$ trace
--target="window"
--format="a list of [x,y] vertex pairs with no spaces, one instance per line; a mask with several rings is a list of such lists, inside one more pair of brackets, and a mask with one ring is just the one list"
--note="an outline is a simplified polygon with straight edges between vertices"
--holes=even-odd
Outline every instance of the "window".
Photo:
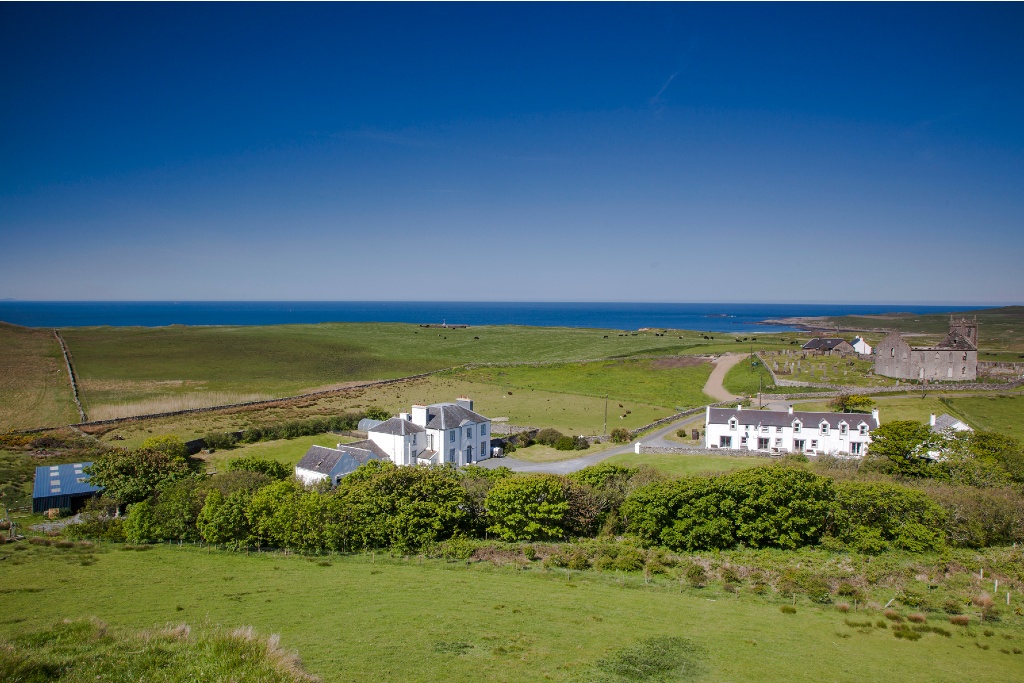
[[454,462],[455,458],[455,449],[453,448],[449,450],[449,460],[450,462]]
[[487,432],[487,425],[485,424],[481,424],[480,427],[480,433],[481,437],[485,436]]
[[414,444],[414,446],[417,442],[417,434],[414,433],[412,436],[412,444]]
[[468,439],[472,438],[472,428],[467,428],[466,432],[466,436]]
[[862,452],[862,442],[850,442],[850,453],[853,455],[860,455]]
[[798,452],[803,451],[805,447],[805,440],[801,439],[795,439],[793,442],[793,451]]
[[758,450],[768,450],[770,442],[769,438],[758,438]]
[[890,349],[890,356],[894,358],[895,356],[895,349],[894,347]]
[[962,367],[961,372],[962,375],[965,375],[966,373],[966,367]]
[[782,445],[782,438],[776,438],[775,441],[775,446],[777,447],[781,447]]
[[811,440],[811,446],[810,446],[812,450],[816,450],[818,446],[818,441],[816,440]]
[[868,429],[867,425],[863,424],[862,423],[859,427],[859,433],[862,435],[866,435],[868,430]]
[[798,421],[794,421],[793,426],[794,433],[799,433],[801,432],[802,424]]
[[747,436],[742,436],[740,439],[740,445],[742,446],[746,446],[747,442]]
[[776,433],[781,433],[783,432],[783,428],[781,426],[777,426],[776,429]]
[[967,358],[967,353],[964,353],[962,359],[965,363],[967,361],[968,357]]
[[479,453],[482,455],[486,453],[487,451],[487,443],[485,442],[481,442],[479,446]]
[[450,442],[455,442],[456,438],[456,435],[454,431],[453,431],[451,432],[450,433]]
[[845,423],[841,423],[840,426],[840,434],[843,435],[847,434],[847,424]]
[[734,431],[737,427],[737,421],[733,419],[729,421],[729,429]]
[[769,429],[770,428],[766,425],[762,425],[760,429],[761,432],[764,433],[768,433]]
[[822,423],[820,429],[822,435],[828,435],[829,431],[829,427],[828,423]]
[[720,436],[720,447],[725,448],[731,448],[732,442],[732,436]]

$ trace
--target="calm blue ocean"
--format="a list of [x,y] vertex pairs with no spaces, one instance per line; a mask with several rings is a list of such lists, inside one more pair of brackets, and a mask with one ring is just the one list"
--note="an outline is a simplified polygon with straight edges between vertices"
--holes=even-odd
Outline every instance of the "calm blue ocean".
[[[0,301],[0,320],[29,327],[114,326],[217,325],[263,325],[330,322],[373,322],[440,323],[476,325],[507,325],[582,327],[628,330],[651,327],[733,333],[766,331],[758,322],[772,318],[796,316],[828,316],[906,311],[920,313],[966,310],[977,307],[925,306],[753,304],[635,303],[398,302],[38,302]],[[778,331],[792,329],[773,325],[766,330]]]

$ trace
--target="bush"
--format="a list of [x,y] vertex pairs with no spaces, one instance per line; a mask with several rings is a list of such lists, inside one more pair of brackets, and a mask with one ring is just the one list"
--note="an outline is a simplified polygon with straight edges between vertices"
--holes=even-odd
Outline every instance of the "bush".
[[487,494],[485,504],[491,524],[487,529],[507,541],[528,541],[561,538],[564,534],[562,523],[570,507],[565,495],[565,486],[561,478],[551,475],[529,475],[509,477],[498,481]]
[[[539,431],[534,439],[535,442],[544,445],[551,447],[557,447],[559,440],[567,438],[560,431],[550,428],[546,428]],[[572,450],[571,446],[568,448],[564,448],[560,450]]]
[[141,450],[150,450],[160,452],[174,458],[186,459],[189,455],[188,450],[183,440],[177,436],[169,435],[160,435],[158,436],[150,437],[143,441],[139,448]]
[[238,438],[233,433],[219,432],[210,432],[203,439],[208,449],[214,450],[219,449],[229,449],[235,447],[238,442]]
[[923,488],[927,495],[946,511],[944,535],[950,544],[959,547],[976,548],[1024,543],[1024,495],[1010,488],[988,489],[930,483]]
[[371,407],[365,411],[365,417],[369,419],[376,420],[386,421],[392,416],[390,412],[385,409],[377,407]]
[[894,549],[918,552],[941,549],[944,545],[946,515],[942,508],[922,493],[905,487],[882,483],[836,482],[833,509],[833,523],[829,530],[830,534],[857,551],[872,554]]
[[629,443],[632,439],[632,435],[626,428],[616,428],[611,431],[610,438],[613,443]]
[[264,459],[254,456],[238,458],[230,460],[227,465],[228,472],[239,471],[246,471],[260,473],[272,479],[283,480],[292,476],[292,470],[283,463],[277,461]]
[[687,581],[692,587],[699,588],[706,587],[708,578],[706,570],[702,565],[694,563],[687,568],[685,575]]

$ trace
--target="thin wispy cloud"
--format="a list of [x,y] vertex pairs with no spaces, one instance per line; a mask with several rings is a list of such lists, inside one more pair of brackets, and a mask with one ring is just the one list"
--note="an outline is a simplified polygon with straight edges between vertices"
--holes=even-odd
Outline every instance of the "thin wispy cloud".
[[678,76],[679,72],[675,72],[669,76],[669,77],[656,94],[649,100],[649,104],[654,105],[658,105],[662,104],[661,97],[665,92],[674,79]]

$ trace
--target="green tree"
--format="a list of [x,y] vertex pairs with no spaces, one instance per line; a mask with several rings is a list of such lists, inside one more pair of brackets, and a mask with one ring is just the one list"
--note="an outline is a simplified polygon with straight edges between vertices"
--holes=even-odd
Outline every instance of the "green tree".
[[163,485],[158,489],[153,506],[153,515],[159,530],[159,538],[183,541],[193,541],[198,539],[196,520],[203,506],[205,494],[201,489],[203,479],[195,474]]
[[866,396],[847,394],[840,394],[828,403],[829,409],[836,412],[863,413],[869,413],[876,403],[872,399]]
[[859,552],[878,553],[893,549],[915,552],[938,550],[944,547],[944,529],[947,519],[947,513],[924,493],[901,486],[886,483],[836,482],[835,496],[829,534]]
[[490,489],[485,502],[490,523],[488,530],[507,541],[527,541],[559,538],[564,535],[563,520],[569,510],[569,504],[566,499],[564,480],[554,475],[529,475],[511,477],[499,481]]
[[204,506],[197,519],[197,529],[204,540],[209,543],[237,547],[247,545],[250,533],[247,514],[252,492],[245,490],[240,490],[225,497],[219,489],[215,488],[210,490],[206,497]]
[[894,421],[877,427],[872,433],[872,439],[869,449],[869,467],[890,474],[909,477],[925,477],[930,475],[928,452],[942,448],[944,440],[941,436],[933,433],[928,425],[913,421]]
[[614,428],[610,435],[612,442],[617,443],[627,443],[632,440],[631,432],[624,428]]
[[192,463],[186,458],[173,455],[161,450],[144,449],[135,451],[110,450],[101,455],[85,470],[91,477],[90,484],[104,488],[104,494],[123,506],[140,502],[150,497],[161,485],[191,476],[192,472]]
[[276,547],[289,548],[295,547],[296,543],[295,531],[297,516],[298,500],[303,491],[301,485],[293,481],[279,481],[262,488],[253,495],[249,502],[246,514],[247,521],[259,545],[268,545]]
[[153,506],[147,499],[133,504],[128,507],[128,513],[124,521],[123,528],[126,540],[131,543],[148,543],[159,539],[159,531],[153,511]]

